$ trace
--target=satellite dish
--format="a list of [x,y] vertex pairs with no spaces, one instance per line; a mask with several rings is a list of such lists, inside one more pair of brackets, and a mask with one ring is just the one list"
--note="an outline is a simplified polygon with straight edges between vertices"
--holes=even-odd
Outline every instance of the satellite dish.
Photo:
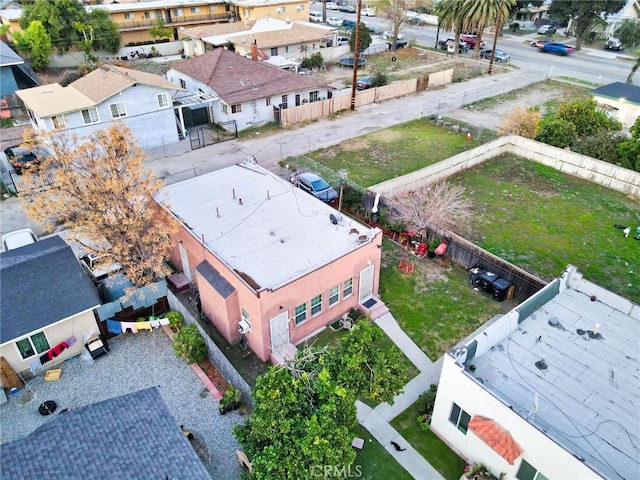
[[330,214],[330,220],[333,225],[337,225],[338,224],[338,220],[336,216],[334,214]]

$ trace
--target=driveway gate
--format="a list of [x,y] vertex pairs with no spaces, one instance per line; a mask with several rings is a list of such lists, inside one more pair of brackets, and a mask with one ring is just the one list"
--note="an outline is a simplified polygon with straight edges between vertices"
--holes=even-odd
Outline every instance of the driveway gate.
[[238,137],[237,126],[235,121],[230,121],[213,124],[203,125],[188,129],[190,142],[192,150],[202,148],[206,146],[234,139]]

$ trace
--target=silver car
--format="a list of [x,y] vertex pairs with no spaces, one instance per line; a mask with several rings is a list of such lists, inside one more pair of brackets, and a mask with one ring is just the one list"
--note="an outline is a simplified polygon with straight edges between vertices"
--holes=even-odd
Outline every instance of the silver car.
[[338,198],[338,194],[336,190],[331,187],[323,178],[311,172],[301,173],[295,172],[290,179],[291,182],[303,190],[313,195],[317,198],[327,203],[328,203]]

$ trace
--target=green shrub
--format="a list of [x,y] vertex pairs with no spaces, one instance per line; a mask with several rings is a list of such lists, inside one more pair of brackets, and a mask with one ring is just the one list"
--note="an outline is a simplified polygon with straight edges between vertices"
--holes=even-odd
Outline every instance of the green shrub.
[[374,87],[378,87],[386,85],[388,81],[387,75],[383,72],[379,70],[376,70],[371,76],[371,86]]
[[205,342],[195,324],[190,324],[175,334],[173,346],[177,356],[180,357],[185,358],[188,363],[198,363],[204,360],[207,355],[207,350]]
[[176,331],[181,329],[184,324],[184,319],[183,315],[179,312],[175,311],[171,311],[167,313],[166,317],[169,321],[169,325],[172,330]]
[[344,208],[352,210],[356,210],[362,206],[364,196],[361,192],[349,187],[344,187],[342,195],[342,204]]
[[432,414],[435,403],[436,396],[437,392],[437,387],[435,384],[431,384],[429,390],[420,395],[417,404],[418,410],[421,415],[426,415],[430,416]]

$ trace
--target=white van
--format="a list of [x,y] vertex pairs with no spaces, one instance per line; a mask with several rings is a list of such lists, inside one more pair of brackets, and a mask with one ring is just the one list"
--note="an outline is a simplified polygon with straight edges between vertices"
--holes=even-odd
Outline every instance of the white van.
[[323,21],[323,17],[322,12],[309,12],[309,21],[313,23],[322,23]]

